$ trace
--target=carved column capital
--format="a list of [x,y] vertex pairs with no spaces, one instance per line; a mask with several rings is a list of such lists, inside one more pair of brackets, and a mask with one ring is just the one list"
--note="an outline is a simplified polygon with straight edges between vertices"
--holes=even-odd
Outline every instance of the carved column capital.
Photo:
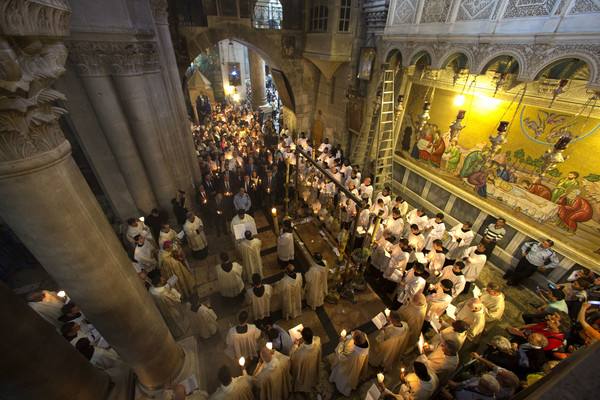
[[155,23],[158,24],[168,24],[167,0],[148,0],[151,8]]
[[65,139],[58,125],[58,118],[67,111],[52,105],[56,100],[66,101],[62,93],[50,88],[51,84],[65,72],[64,65],[67,53],[60,36],[69,34],[68,25],[70,10],[65,0],[55,0],[19,1],[9,0],[2,3],[0,17],[0,74],[3,78],[0,82],[0,162],[16,161],[32,157],[54,149],[64,143]]

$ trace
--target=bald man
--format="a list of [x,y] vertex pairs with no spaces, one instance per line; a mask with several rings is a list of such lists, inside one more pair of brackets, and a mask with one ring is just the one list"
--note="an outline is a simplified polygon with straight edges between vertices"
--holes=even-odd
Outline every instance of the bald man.
[[408,323],[403,323],[398,311],[392,311],[388,319],[391,324],[386,325],[382,327],[376,336],[369,357],[369,363],[374,367],[382,366],[390,372],[405,352],[409,332]]
[[413,297],[411,302],[399,308],[398,312],[402,321],[406,322],[408,326],[409,334],[406,345],[406,349],[409,350],[417,343],[425,319],[427,308],[427,304],[425,296],[421,293],[418,293]]
[[260,359],[253,375],[254,384],[260,393],[260,400],[278,400],[287,398],[292,390],[292,381],[290,373],[290,358],[274,350],[263,347],[260,352]]
[[344,336],[340,337],[340,342],[336,348],[332,372],[329,379],[330,383],[335,383],[337,390],[345,396],[349,396],[352,390],[356,389],[361,382],[365,379],[368,371],[369,342],[365,334],[360,331],[353,331],[351,340]]

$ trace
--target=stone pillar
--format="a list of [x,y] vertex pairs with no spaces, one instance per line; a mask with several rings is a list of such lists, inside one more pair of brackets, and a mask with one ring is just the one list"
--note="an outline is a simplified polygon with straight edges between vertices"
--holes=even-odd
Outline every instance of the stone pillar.
[[250,71],[252,102],[252,106],[255,111],[259,107],[263,107],[267,105],[265,78],[265,64],[262,58],[255,52],[249,49],[248,52]]
[[0,363],[0,384],[2,400],[37,399],[60,400],[71,398],[86,400],[106,400],[110,385],[109,377],[103,372],[96,368],[86,359],[51,326],[36,314],[30,307],[2,282],[0,282],[0,318],[3,322],[4,328],[0,330],[0,351],[2,355],[2,363]]
[[187,109],[183,95],[182,83],[175,58],[175,54],[169,29],[166,9],[167,7],[167,0],[151,0],[150,5],[155,23],[156,36],[161,57],[162,75],[165,81],[165,85],[169,95],[171,107],[174,111],[173,115],[176,125],[180,127],[175,133],[179,135],[182,148],[183,158],[187,164],[191,174],[191,178],[196,185],[200,183],[202,179],[194,144],[191,134],[189,120],[187,113]]
[[[61,93],[49,87],[63,73],[67,52],[60,38],[69,35],[69,9],[66,0],[23,0],[0,15],[0,61],[4,74],[0,87],[2,100],[0,107],[0,218],[6,222],[61,287],[66,291],[135,373],[144,388],[158,388],[177,375],[183,364],[183,351],[175,342],[153,302],[141,285],[129,259],[70,154],[70,145],[65,139],[58,125],[58,117],[66,111],[51,105],[57,100],[66,100]],[[64,373],[55,370],[55,383],[61,383]],[[46,16],[43,24],[39,18]]]
[[[158,205],[143,163],[131,133],[127,119],[122,108],[112,81],[102,61],[102,53],[94,42],[84,41],[75,41],[66,43],[69,49],[69,57],[76,66],[77,72],[89,100],[99,121],[105,136],[110,145],[112,151],[137,207],[144,215],[149,214],[151,209]],[[127,217],[136,217],[134,214]]]
[[143,42],[132,41],[128,42],[116,42],[107,44],[111,49],[110,57],[111,72],[121,104],[129,121],[133,136],[149,177],[153,190],[162,210],[172,212],[171,199],[175,197],[177,192],[177,187],[172,170],[174,161],[171,156],[172,146],[162,146],[161,143],[168,130],[161,131],[157,114],[168,113],[169,109],[160,109],[161,104],[155,104],[154,100],[159,92],[161,98],[164,92],[157,88],[149,86],[149,82],[146,78],[146,74],[154,74],[158,76],[160,69],[156,45],[154,41]]

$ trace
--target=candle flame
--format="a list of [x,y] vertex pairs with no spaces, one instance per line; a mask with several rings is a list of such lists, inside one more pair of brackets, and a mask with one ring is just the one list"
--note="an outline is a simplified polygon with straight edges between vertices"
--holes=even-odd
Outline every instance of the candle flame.
[[275,207],[271,209],[272,214],[275,215],[277,214],[277,211]]
[[142,222],[146,221],[145,220],[145,219],[143,216],[138,219]]
[[266,342],[266,347],[270,350],[272,350],[273,346],[272,342],[268,342],[267,344]]
[[390,310],[386,308],[384,311],[385,316],[388,317],[390,316]]
[[382,373],[378,373],[377,376],[378,381],[381,383],[383,383],[384,379],[384,375]]
[[245,364],[245,359],[246,358],[242,357],[239,360],[239,364],[240,366],[244,366]]
[[345,329],[341,331],[341,335],[342,337],[346,336],[347,333]]
[[62,290],[58,292],[57,295],[57,296],[62,298],[66,296],[66,294],[64,290]]

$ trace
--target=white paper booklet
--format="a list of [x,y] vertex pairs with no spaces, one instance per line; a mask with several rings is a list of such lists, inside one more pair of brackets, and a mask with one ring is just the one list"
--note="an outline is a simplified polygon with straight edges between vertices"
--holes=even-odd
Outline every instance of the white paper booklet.
[[378,388],[376,384],[374,383],[369,389],[366,395],[365,400],[378,400],[381,395],[381,391]]
[[168,283],[171,288],[174,288],[176,283],[177,283],[178,279],[178,278],[174,273],[167,281],[167,285]]
[[449,304],[446,310],[446,313],[450,318],[455,319],[456,319],[456,306]]
[[200,388],[199,387],[196,377],[193,373],[192,375],[180,383],[180,384],[184,386],[186,393],[186,395],[189,395],[196,390]]
[[375,316],[372,320],[372,321],[376,326],[378,330],[380,329],[387,324],[387,319],[384,313],[382,312],[381,312]]
[[303,325],[301,324],[298,325],[290,329],[288,332],[292,340],[293,341],[294,341],[302,337],[301,334],[301,330],[304,329]]
[[479,288],[478,286],[474,285],[473,288],[473,296],[479,298],[481,296],[482,292]]

